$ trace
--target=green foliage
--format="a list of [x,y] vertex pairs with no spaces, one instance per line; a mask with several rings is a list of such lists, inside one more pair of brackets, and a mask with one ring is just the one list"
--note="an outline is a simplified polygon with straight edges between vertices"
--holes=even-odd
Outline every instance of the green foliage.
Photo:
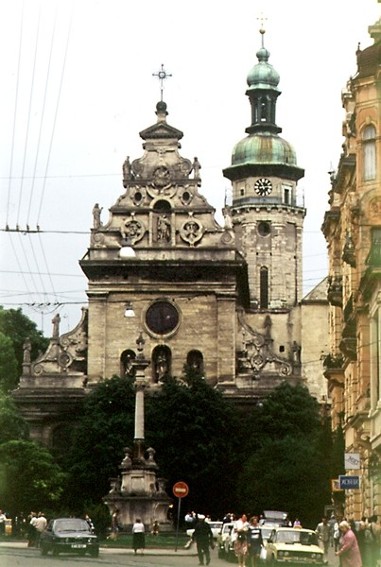
[[3,507],[12,517],[21,511],[40,510],[47,510],[56,505],[61,495],[65,476],[59,467],[55,464],[51,455],[47,449],[31,441],[19,440],[14,440],[0,444],[0,501]]
[[37,328],[36,324],[23,314],[21,309],[11,309],[7,310],[0,306],[0,331],[12,341],[14,352],[17,362],[17,374],[21,376],[23,356],[23,345],[26,339],[29,338],[32,346],[31,354],[32,360],[36,359],[39,352],[44,352],[48,345],[49,339],[45,338],[41,332]]
[[101,383],[89,394],[84,403],[83,414],[73,435],[72,445],[60,461],[69,473],[69,478],[65,493],[65,502],[76,508],[83,502],[99,502],[110,490],[109,478],[117,476],[119,472],[118,468],[124,455],[123,448],[132,443],[134,432],[134,407],[135,401],[133,384],[130,379],[114,377]]
[[324,505],[330,502],[330,484],[333,448],[329,420],[321,418],[319,403],[309,394],[307,388],[299,385],[295,386],[285,383],[271,393],[262,406],[255,409],[250,417],[250,427],[256,434],[249,439],[249,457],[246,461],[243,474],[239,477],[240,496],[246,511],[259,513],[264,509],[281,509],[289,512],[291,516],[299,517],[305,525],[315,526],[323,511]]
[[11,440],[26,439],[28,436],[28,426],[26,422],[19,413],[19,411],[11,397],[5,394],[0,392],[0,444]]
[[7,392],[15,388],[19,377],[17,360],[15,354],[12,340],[2,332],[0,330],[0,391]]
[[170,380],[165,383],[158,395],[147,400],[146,419],[147,426],[146,431],[147,443],[155,448],[161,475],[168,479],[169,490],[176,481],[182,480],[188,483],[190,491],[184,505],[190,508],[220,516],[235,504],[236,469],[241,459],[238,431],[239,425],[237,410],[226,401],[219,392],[211,388],[202,378],[193,375],[187,378],[189,385]]

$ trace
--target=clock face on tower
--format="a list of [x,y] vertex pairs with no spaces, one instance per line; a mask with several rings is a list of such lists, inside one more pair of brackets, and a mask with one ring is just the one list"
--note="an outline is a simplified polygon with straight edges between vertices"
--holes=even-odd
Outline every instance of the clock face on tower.
[[262,196],[266,196],[270,194],[272,190],[272,184],[270,180],[266,178],[260,178],[255,182],[254,187],[255,191],[258,195]]

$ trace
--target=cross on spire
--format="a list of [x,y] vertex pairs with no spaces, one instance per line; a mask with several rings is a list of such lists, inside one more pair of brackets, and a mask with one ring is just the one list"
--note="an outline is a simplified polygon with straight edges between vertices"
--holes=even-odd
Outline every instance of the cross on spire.
[[161,68],[160,69],[157,73],[153,73],[152,75],[158,78],[160,82],[161,99],[161,103],[163,100],[164,80],[168,78],[168,77],[172,77],[172,74],[167,73],[164,68],[164,64],[161,64]]
[[264,26],[264,22],[267,21],[268,18],[264,16],[263,12],[262,11],[260,15],[257,19],[259,22],[260,20],[260,30],[259,30],[262,36],[262,47],[264,47],[264,35],[266,31]]

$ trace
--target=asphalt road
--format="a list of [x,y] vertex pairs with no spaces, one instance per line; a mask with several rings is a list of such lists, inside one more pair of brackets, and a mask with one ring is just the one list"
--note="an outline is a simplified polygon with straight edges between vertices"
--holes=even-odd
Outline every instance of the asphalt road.
[[[39,549],[29,548],[23,542],[12,546],[8,544],[0,546],[0,567],[58,567],[62,566],[69,567],[180,567],[198,567],[198,558],[194,552],[185,552],[181,548],[176,552],[172,550],[146,550],[144,555],[134,555],[131,550],[101,549],[99,558],[93,558],[89,556],[82,557],[67,555],[61,555],[57,557],[49,556],[41,556]],[[217,557],[216,548],[211,554],[211,560],[210,567],[229,567],[235,565]],[[338,567],[338,560],[330,549],[329,560],[329,567]]]

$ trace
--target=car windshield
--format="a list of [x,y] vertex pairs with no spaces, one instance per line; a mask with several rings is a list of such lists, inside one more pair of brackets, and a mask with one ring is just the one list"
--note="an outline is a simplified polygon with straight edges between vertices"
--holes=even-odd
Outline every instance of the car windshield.
[[261,527],[261,530],[262,538],[267,540],[270,536],[272,531],[272,528],[267,528]]
[[276,537],[276,541],[282,543],[289,543],[291,544],[296,543],[300,543],[306,545],[318,544],[316,533],[297,530],[285,530],[283,531],[278,531]]
[[89,531],[89,526],[85,520],[77,519],[65,519],[61,520],[57,520],[55,523],[55,530],[58,532],[85,531]]

